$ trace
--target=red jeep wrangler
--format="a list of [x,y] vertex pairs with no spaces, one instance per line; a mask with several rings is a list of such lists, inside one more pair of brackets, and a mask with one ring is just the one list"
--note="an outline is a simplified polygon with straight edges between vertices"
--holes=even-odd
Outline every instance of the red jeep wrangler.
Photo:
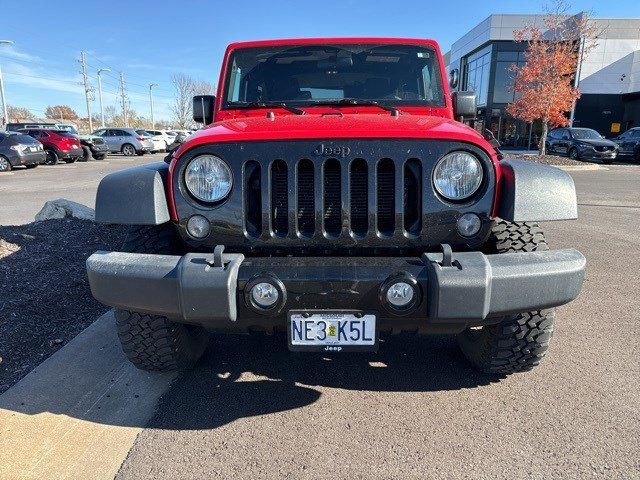
[[96,252],[86,262],[93,296],[116,309],[117,328],[124,352],[137,367],[150,371],[190,367],[204,351],[208,332],[286,331],[290,350],[340,352],[377,350],[381,333],[456,334],[464,354],[479,370],[502,374],[532,369],[545,354],[553,331],[554,308],[575,299],[582,286],[586,259],[574,249],[549,250],[541,228],[535,222],[578,218],[573,178],[559,169],[517,160],[501,160],[494,148],[475,131],[454,119],[476,115],[475,96],[467,91],[450,94],[438,44],[429,40],[372,38],[267,41],[231,44],[226,51],[217,95],[194,98],[194,120],[209,125],[191,137],[163,163],[144,165],[110,174],[101,181],[96,198],[96,221],[132,225],[121,252]]

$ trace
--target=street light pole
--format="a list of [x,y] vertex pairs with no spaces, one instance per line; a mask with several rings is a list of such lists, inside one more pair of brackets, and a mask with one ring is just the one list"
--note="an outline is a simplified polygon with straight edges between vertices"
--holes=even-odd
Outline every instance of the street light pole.
[[105,128],[105,121],[103,105],[102,86],[101,77],[101,73],[104,72],[108,72],[112,71],[110,69],[100,68],[97,72],[98,83],[99,91],[99,102],[100,106],[101,120],[102,128]]
[[[5,96],[4,88],[4,84],[1,67],[0,70],[0,100],[3,106],[3,119],[2,124],[6,125],[9,121],[8,116],[7,104]],[[11,45],[14,43],[9,40],[0,40],[0,45],[6,44],[7,45]]]
[[152,130],[155,130],[155,124],[153,106],[153,102],[152,89],[154,86],[158,86],[159,85],[155,83],[151,83],[150,85],[149,83],[149,88],[150,108],[151,116]]

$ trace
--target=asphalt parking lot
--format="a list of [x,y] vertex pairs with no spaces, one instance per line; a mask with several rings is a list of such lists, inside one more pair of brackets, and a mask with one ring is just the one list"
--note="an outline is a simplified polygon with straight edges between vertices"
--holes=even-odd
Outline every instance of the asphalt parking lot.
[[107,174],[120,169],[149,162],[162,161],[166,154],[158,153],[141,156],[127,157],[120,155],[110,155],[104,160],[99,161],[79,162],[68,164],[60,162],[54,166],[41,165],[34,169],[16,168],[12,171],[7,173],[0,173],[0,199],[2,199],[0,213],[0,225],[16,225],[32,222],[36,213],[40,210],[46,201],[64,198],[78,202],[93,208],[95,201],[95,194],[99,181]]
[[[276,336],[216,336],[195,370],[168,379],[169,386],[155,407],[150,400],[146,416],[104,415],[60,403],[52,413],[94,425],[96,438],[113,428],[131,432],[132,427],[143,428],[121,467],[117,478],[511,478],[640,478],[640,359],[640,296],[640,239],[640,166],[624,165],[601,170],[572,172],[578,191],[580,220],[543,225],[552,248],[576,247],[587,256],[587,275],[583,291],[577,301],[559,309],[553,342],[548,356],[537,370],[501,380],[472,371],[450,337],[394,337],[375,354],[331,357],[289,353],[283,338]],[[112,170],[162,157],[158,155],[131,159],[112,157],[106,162],[48,167],[0,178],[0,196],[3,200],[0,223],[28,223],[46,200],[64,197],[92,206],[98,180]],[[152,392],[136,390],[136,398],[150,396],[161,393],[158,386]],[[74,173],[62,183],[55,170]]]

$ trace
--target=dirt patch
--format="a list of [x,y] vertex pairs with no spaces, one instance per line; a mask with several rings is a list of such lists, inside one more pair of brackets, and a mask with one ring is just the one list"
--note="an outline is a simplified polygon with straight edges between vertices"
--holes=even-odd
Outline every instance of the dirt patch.
[[543,155],[543,156],[535,154],[534,155],[528,154],[509,154],[503,152],[505,158],[516,158],[533,162],[540,163],[548,165],[557,166],[584,166],[585,162],[578,161],[571,159],[567,157],[563,157],[555,155]]
[[7,389],[49,356],[60,348],[108,309],[92,297],[87,280],[85,262],[88,256],[97,250],[116,250],[124,240],[125,228],[121,226],[106,226],[84,220],[72,219],[58,219],[17,226],[0,226],[0,394]]

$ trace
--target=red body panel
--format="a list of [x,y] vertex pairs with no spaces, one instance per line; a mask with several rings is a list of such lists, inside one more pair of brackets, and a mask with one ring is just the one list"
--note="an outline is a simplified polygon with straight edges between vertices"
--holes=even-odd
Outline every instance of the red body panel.
[[[449,139],[473,144],[485,150],[494,163],[498,185],[500,181],[500,171],[498,159],[494,149],[484,138],[473,129],[454,120],[450,94],[442,57],[437,43],[431,40],[376,38],[322,38],[318,39],[292,39],[234,43],[227,48],[218,85],[215,109],[214,122],[189,138],[176,152],[169,171],[168,185],[172,185],[173,172],[177,159],[186,151],[199,145],[221,142],[311,139],[347,139],[351,138],[390,139]],[[374,106],[331,107],[302,107],[307,114],[297,115],[282,109],[262,109],[245,110],[231,109],[221,110],[221,102],[224,86],[225,74],[230,54],[234,49],[265,46],[317,44],[328,44],[333,43],[379,43],[425,45],[435,49],[439,61],[446,102],[446,107],[401,107],[399,116],[393,116],[388,112]],[[173,220],[177,220],[172,188],[167,188],[170,212]],[[273,118],[266,117],[269,110],[274,112]]]
[[45,146],[49,145],[57,148],[62,151],[68,151],[72,149],[74,144],[79,148],[81,148],[81,144],[79,140],[73,137],[67,137],[59,134],[54,130],[40,129],[50,136],[37,139]]

